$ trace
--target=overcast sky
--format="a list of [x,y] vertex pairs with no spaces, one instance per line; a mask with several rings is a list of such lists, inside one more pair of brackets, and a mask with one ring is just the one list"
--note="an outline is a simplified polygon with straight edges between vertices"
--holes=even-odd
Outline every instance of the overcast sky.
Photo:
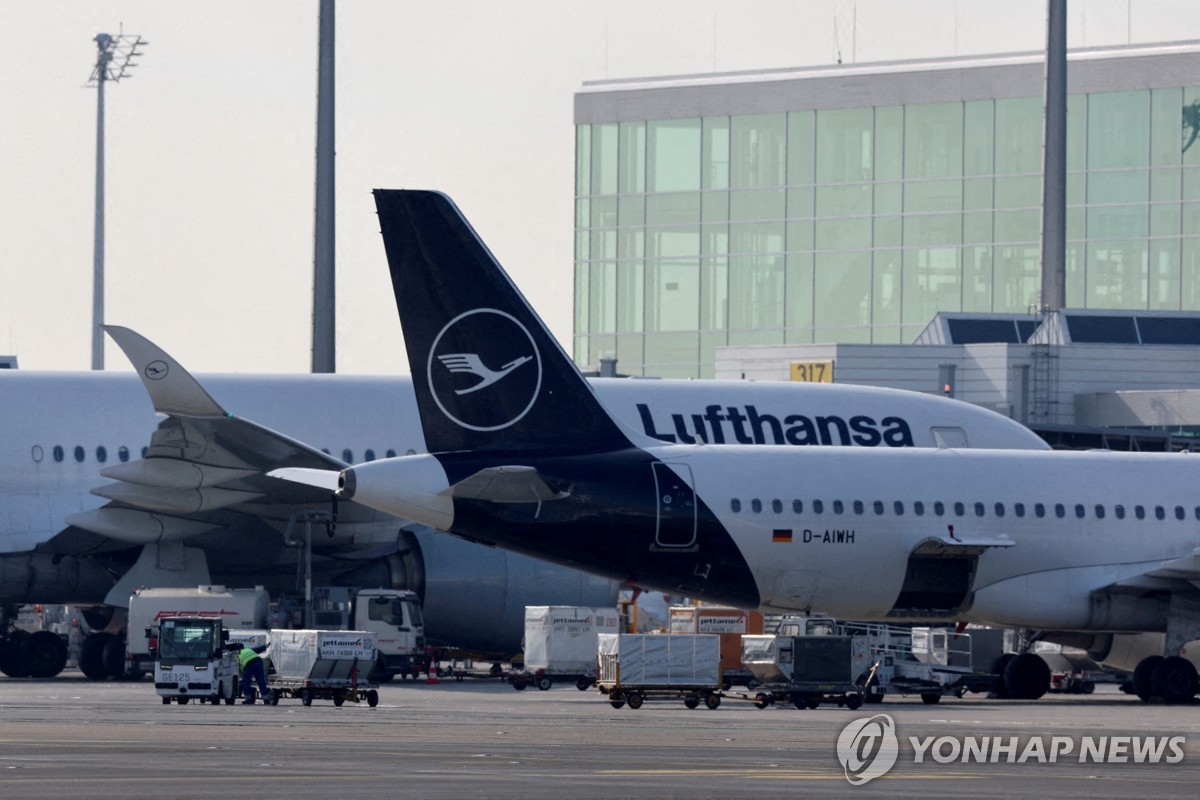
[[[8,0],[0,4],[0,26],[9,38],[0,58],[0,354],[15,354],[26,369],[87,369],[90,364],[96,93],[85,85],[97,56],[93,37],[99,32],[140,34],[150,42],[133,79],[107,87],[107,321],[137,328],[195,371],[299,372],[309,369],[318,4],[313,0],[213,0],[200,4],[113,0],[78,2]],[[452,196],[569,352],[572,329],[573,94],[584,81],[824,64],[873,61],[1040,49],[1044,44],[1045,0],[809,0],[531,1],[417,2],[353,0],[337,10],[337,359],[339,372],[387,373],[407,370],[370,191],[374,188],[437,188]],[[1069,47],[1200,39],[1200,16],[1191,0],[1070,0]],[[129,369],[117,348],[107,345],[107,368]]]

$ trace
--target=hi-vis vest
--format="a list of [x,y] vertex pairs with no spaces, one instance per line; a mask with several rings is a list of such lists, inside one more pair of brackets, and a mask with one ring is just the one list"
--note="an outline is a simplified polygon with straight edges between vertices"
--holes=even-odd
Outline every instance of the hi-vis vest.
[[239,660],[240,668],[244,670],[248,663],[255,659],[260,658],[260,655],[247,647],[243,647],[239,652]]

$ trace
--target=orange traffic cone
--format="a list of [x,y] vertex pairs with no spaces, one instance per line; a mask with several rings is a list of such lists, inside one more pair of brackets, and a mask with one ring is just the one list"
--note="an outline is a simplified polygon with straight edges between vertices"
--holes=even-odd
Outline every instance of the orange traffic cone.
[[436,663],[431,663],[427,676],[427,685],[437,684],[439,683],[437,666]]

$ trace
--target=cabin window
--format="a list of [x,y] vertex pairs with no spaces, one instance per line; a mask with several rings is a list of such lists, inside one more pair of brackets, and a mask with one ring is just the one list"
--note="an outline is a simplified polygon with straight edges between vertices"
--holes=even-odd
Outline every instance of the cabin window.
[[981,502],[975,502],[973,505],[974,514],[978,517],[983,517],[985,514],[985,505]]
[[1034,507],[1034,513],[1037,518],[1043,518],[1045,515],[1045,509],[1044,505],[1040,503],[1036,503]]
[[52,451],[53,458],[57,462],[62,462],[64,458],[64,448],[60,445],[55,445]]
[[956,516],[961,517],[965,515],[965,505],[960,501],[956,501],[954,504],[954,512]]
[[885,509],[884,504],[881,500],[877,500],[873,502],[873,509],[876,515],[883,515]]
[[76,461],[82,463],[85,458],[85,449],[81,446],[78,445],[74,447],[74,457]]
[[395,449],[388,449],[384,455],[388,458],[393,458],[397,455]]
[[998,502],[994,504],[994,513],[996,517],[1004,517],[1005,513],[1005,508],[1003,504]]
[[834,513],[839,515],[843,513],[843,503],[839,500],[835,500],[832,504],[832,509]]
[[1135,517],[1139,520],[1145,519],[1145,510],[1143,506],[1137,505],[1134,510]]
[[945,507],[943,502],[939,501],[934,501],[933,508],[935,515],[940,517],[944,515],[945,511]]
[[1074,509],[1075,516],[1079,519],[1083,519],[1086,515],[1086,511],[1085,507],[1081,504],[1075,504]]
[[1125,509],[1123,505],[1118,504],[1114,508],[1114,514],[1117,519],[1125,519]]
[[1197,520],[1200,520],[1200,506],[1196,506],[1194,510],[1194,515]]
[[1161,521],[1165,519],[1165,509],[1161,506],[1155,506],[1155,518]]
[[923,516],[925,509],[924,503],[920,501],[914,501],[912,505],[914,514],[918,516]]
[[864,511],[864,503],[860,500],[855,500],[852,505],[854,513],[857,515],[862,515]]
[[374,461],[376,457],[373,449],[367,448],[364,453],[364,457],[365,461]]
[[1099,519],[1104,519],[1106,514],[1105,507],[1101,504],[1096,504],[1094,509],[1096,518]]
[[741,509],[741,501],[737,498],[733,498],[730,503],[731,511],[735,513],[740,513]]
[[798,514],[803,513],[803,501],[796,499],[792,501],[792,507],[793,513]]
[[760,499],[755,498],[751,500],[751,508],[752,512],[757,513],[761,513],[762,509],[762,503]]
[[900,516],[904,515],[904,506],[903,502],[899,501],[894,501],[894,512],[896,516]]
[[347,463],[352,463],[354,462],[352,450],[348,449],[344,449],[342,452],[342,460]]
[[130,455],[128,447],[124,446],[120,446],[118,450],[118,459],[123,463],[128,462]]
[[1015,515],[1019,518],[1023,518],[1025,515],[1025,508],[1024,504],[1019,502],[1014,504],[1013,510]]
[[782,513],[783,509],[783,505],[782,501],[778,499],[774,499],[772,502],[772,510],[777,514]]
[[1054,505],[1055,516],[1060,519],[1065,517],[1066,512],[1064,504],[1059,503]]
[[1182,506],[1176,506],[1174,510],[1174,514],[1176,519],[1181,521],[1185,519],[1185,512]]
[[823,513],[823,501],[816,499],[812,501],[813,512],[817,514]]
[[99,463],[105,463],[107,459],[107,449],[103,446],[98,446],[96,449],[96,458]]
[[140,451],[142,460],[146,458],[148,454],[148,447],[142,447]]

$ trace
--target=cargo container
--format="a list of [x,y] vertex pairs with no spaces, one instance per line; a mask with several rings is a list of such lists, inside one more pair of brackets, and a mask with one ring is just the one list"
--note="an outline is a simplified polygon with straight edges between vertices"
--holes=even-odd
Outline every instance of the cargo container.
[[548,690],[556,682],[569,682],[584,691],[594,684],[597,654],[597,635],[604,633],[616,634],[620,629],[620,614],[616,608],[599,608],[564,606],[529,606],[525,608],[524,669],[510,674],[509,681],[515,689],[522,690],[531,684],[542,690]]
[[378,704],[377,684],[367,680],[377,653],[375,633],[366,631],[275,630],[271,632],[271,656],[274,672],[268,676],[269,702],[274,705],[283,697],[298,697],[306,707],[315,699],[330,699],[338,707],[346,701],[359,702],[365,700],[372,708]]
[[668,609],[669,628],[670,634],[714,634],[720,636],[720,659],[724,688],[728,689],[735,685],[747,685],[755,680],[753,675],[741,662],[741,636],[763,634],[763,615],[759,612],[723,606],[673,606]]
[[696,708],[702,701],[709,709],[716,709],[721,701],[720,637],[715,635],[681,634],[599,634],[598,639],[598,664],[597,685],[615,709],[627,704],[632,709],[639,709],[647,698],[682,698],[687,708]]

